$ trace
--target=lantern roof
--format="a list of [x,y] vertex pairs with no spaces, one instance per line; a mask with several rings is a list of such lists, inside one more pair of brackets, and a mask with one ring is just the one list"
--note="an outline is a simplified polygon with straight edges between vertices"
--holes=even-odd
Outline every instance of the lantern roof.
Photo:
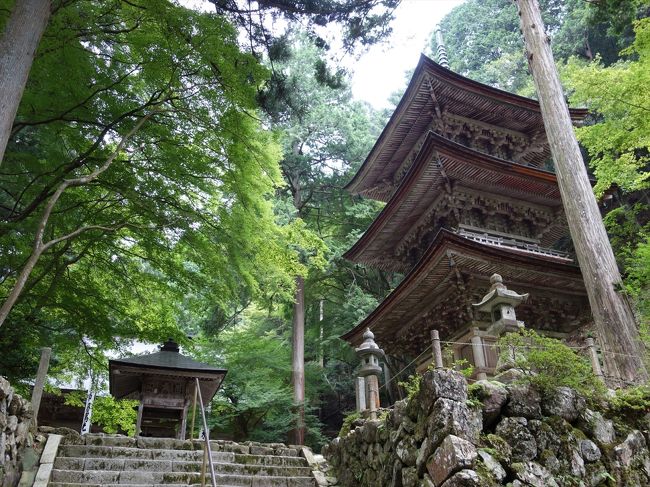
[[514,307],[527,301],[529,294],[527,293],[522,295],[512,290],[510,290],[503,284],[503,280],[501,275],[495,273],[491,276],[490,281],[492,285],[489,291],[484,297],[481,302],[472,304],[473,307],[479,311],[489,312],[496,306],[502,304],[507,304]]

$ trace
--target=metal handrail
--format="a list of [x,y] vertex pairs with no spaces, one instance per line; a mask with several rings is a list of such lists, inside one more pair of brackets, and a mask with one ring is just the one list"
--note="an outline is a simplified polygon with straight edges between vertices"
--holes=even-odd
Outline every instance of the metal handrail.
[[[204,406],[203,405],[202,395],[200,390],[199,379],[195,377],[195,385],[198,396],[202,419],[204,432],[205,436],[205,442],[204,459],[206,450],[207,452],[207,456],[210,469],[211,477],[211,483],[213,487],[217,487],[216,480],[212,455],[210,444],[210,440],[209,429],[207,423]],[[201,473],[202,475],[202,485],[204,485],[205,475],[205,469],[203,468]]]

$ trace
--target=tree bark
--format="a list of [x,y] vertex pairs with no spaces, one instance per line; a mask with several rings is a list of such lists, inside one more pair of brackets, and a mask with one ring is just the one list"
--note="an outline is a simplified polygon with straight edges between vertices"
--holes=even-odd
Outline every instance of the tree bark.
[[36,52],[37,48],[50,16],[51,8],[51,0],[18,0],[6,25],[5,31],[0,39],[0,165],[2,161],[11,132],[12,127]]
[[304,445],[305,433],[305,413],[304,409],[305,391],[304,356],[304,334],[305,320],[304,297],[304,279],[300,276],[296,276],[296,290],[293,311],[292,361],[292,372],[293,398],[297,414],[297,422],[296,426],[290,433],[290,443],[297,445]]
[[619,293],[621,278],[615,259],[582,158],[550,47],[550,40],[545,31],[538,2],[534,0],[513,0],[519,9],[520,25],[524,38],[529,66],[534,79],[546,131],[554,161],[560,191],[569,228],[586,287],[608,375],[613,378],[615,385],[644,382],[648,379],[648,373],[642,358],[643,350],[633,311],[624,296]]

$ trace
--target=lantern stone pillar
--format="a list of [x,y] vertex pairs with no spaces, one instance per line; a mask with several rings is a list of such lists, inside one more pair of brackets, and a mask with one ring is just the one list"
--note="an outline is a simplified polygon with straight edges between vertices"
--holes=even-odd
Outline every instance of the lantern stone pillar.
[[472,335],[470,339],[474,361],[474,365],[477,372],[477,380],[483,380],[487,379],[487,375],[486,371],[487,367],[487,361],[484,348],[483,341],[479,333],[479,329],[475,327],[472,331]]
[[355,350],[361,362],[361,366],[359,370],[359,376],[364,382],[365,386],[361,387],[360,381],[357,390],[357,404],[360,408],[362,403],[362,389],[366,396],[367,404],[370,411],[371,419],[376,417],[375,411],[380,407],[379,388],[379,377],[382,372],[380,361],[384,355],[383,350],[379,348],[374,339],[374,335],[368,328],[363,336],[364,340],[360,346]]

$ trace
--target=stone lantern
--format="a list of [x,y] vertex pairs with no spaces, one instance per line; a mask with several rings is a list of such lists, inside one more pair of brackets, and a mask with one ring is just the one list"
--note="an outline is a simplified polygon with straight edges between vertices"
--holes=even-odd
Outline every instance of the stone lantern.
[[368,406],[372,416],[380,405],[379,392],[379,375],[383,372],[379,362],[384,356],[383,350],[379,348],[374,339],[374,335],[368,328],[363,335],[364,340],[360,346],[354,350],[361,361],[361,366],[359,370],[359,375],[356,386],[357,390],[357,410],[362,411],[366,409],[366,392],[367,390]]
[[527,301],[529,294],[525,294],[521,295],[512,290],[508,290],[504,284],[501,275],[497,274],[493,274],[490,279],[491,285],[489,292],[485,295],[481,302],[472,305],[476,310],[490,313],[492,323],[487,331],[490,335],[500,336],[505,333],[517,331],[525,325],[516,319],[515,307]]
[[[529,294],[525,294],[521,295],[514,291],[508,289],[503,283],[502,275],[497,274],[493,274],[490,279],[491,285],[489,292],[485,295],[481,302],[472,305],[476,310],[490,313],[492,323],[487,330],[488,334],[499,337],[508,332],[515,332],[524,327],[524,323],[516,319],[515,307],[527,301]],[[501,373],[497,375],[497,379],[503,382],[511,382],[516,376],[516,372],[513,368],[515,363],[515,351],[511,350],[508,354],[508,358],[500,356],[497,363],[496,371]]]

